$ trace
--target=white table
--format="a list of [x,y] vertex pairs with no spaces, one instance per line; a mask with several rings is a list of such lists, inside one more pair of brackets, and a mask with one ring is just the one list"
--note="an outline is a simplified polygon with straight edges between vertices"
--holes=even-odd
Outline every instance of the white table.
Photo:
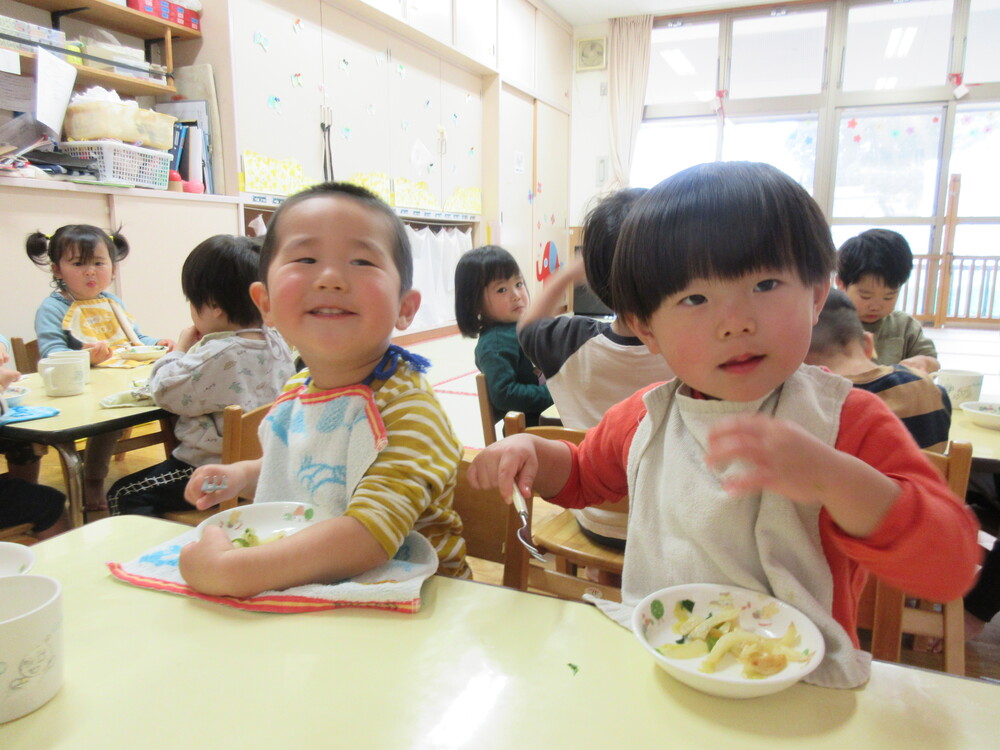
[[345,748],[382,749],[447,748],[568,750],[669,747],[754,750],[801,748],[837,750],[998,747],[1000,686],[892,664],[875,663],[870,683],[857,690],[837,691],[800,684],[780,694],[746,701],[713,698],[680,684],[657,667],[630,634],[592,607],[478,583],[433,577],[423,586],[424,608],[416,615],[359,610],[283,615],[255,614],[131,586],[110,577],[105,561],[126,562],[147,549],[182,532],[185,528],[156,518],[117,517],[101,520],[34,546],[39,560],[32,572],[54,576],[64,584],[65,685],[48,705],[0,728],[0,748],[15,750],[206,748]]

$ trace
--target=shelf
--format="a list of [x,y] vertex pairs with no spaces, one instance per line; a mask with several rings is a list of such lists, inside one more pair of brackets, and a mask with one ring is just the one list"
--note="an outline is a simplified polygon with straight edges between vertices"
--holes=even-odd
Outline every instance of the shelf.
[[[405,221],[428,223],[454,224],[463,223],[476,223],[481,221],[481,215],[458,212],[400,207],[391,208],[395,214]],[[254,209],[267,211],[274,210],[283,203],[287,197],[269,194],[241,192],[241,199],[247,209]]]
[[[162,84],[91,67],[69,63],[78,71],[75,86],[96,84],[106,88],[112,88],[121,95],[138,96],[142,95],[159,96],[176,94],[175,86]],[[22,73],[34,74],[35,64],[35,55],[31,53],[18,52],[21,59]]]
[[[72,14],[72,18],[80,20],[147,40],[163,38],[168,28],[173,38],[177,40],[195,39],[201,37],[200,31],[162,19],[153,15],[122,6],[108,0],[86,0],[87,8]],[[51,12],[71,10],[85,4],[78,0],[17,0],[23,4]]]

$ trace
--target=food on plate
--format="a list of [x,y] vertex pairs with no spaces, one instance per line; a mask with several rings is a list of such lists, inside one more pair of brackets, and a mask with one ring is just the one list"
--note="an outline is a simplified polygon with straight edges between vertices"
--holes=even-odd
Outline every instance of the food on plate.
[[248,526],[240,536],[235,537],[231,540],[234,547],[241,547],[245,548],[258,546],[272,542],[285,537],[286,531],[277,531],[264,539],[262,541],[256,532]]
[[778,673],[785,669],[789,662],[806,662],[809,658],[808,650],[795,649],[799,642],[799,636],[794,623],[790,623],[784,635],[776,638],[745,630],[739,624],[740,609],[726,600],[711,602],[716,607],[703,617],[693,615],[694,602],[686,599],[677,602],[674,608],[675,623],[671,629],[681,637],[674,643],[669,643],[657,648],[662,655],[676,659],[702,658],[700,672],[713,673],[727,654],[731,653],[743,666],[743,676],[749,679],[757,679]]

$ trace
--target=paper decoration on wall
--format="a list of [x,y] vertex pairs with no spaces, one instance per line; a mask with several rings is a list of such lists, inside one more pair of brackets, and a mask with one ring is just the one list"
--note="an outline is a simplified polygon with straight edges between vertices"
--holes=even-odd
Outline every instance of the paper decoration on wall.
[[291,77],[291,81],[294,86],[303,87],[302,77],[302,73],[294,73]]
[[554,212],[550,217],[550,222],[553,226],[555,224],[556,218]]
[[385,52],[380,51],[375,54],[376,65],[382,65],[386,63],[387,57]]
[[406,70],[403,64],[399,63],[397,66],[396,71],[398,75],[401,79],[404,79],[406,75]]
[[424,106],[425,110],[429,110],[430,109],[432,105],[432,101],[429,99],[425,101]]
[[410,124],[408,120],[405,119],[401,121],[401,128],[404,132],[408,131]]
[[440,210],[440,203],[426,182],[410,180],[406,178],[396,177],[394,181],[394,205],[399,206],[432,210]]
[[419,173],[428,168],[432,164],[434,156],[431,152],[420,139],[416,139],[413,143],[410,154],[410,161],[415,170]]
[[374,115],[375,113],[375,107],[373,104],[369,103],[366,107],[366,112],[370,115]]
[[540,230],[541,228],[541,222],[540,220],[536,222],[536,229]]
[[457,173],[458,169],[458,167],[456,163],[452,162],[450,166],[450,170],[452,174],[453,174]]
[[297,33],[301,32],[303,27],[302,22],[300,18],[296,18],[293,24],[293,32]]
[[539,282],[543,282],[556,271],[560,266],[557,248],[554,242],[550,241],[545,243],[545,248],[542,257],[541,269],[536,259],[536,277]]
[[478,214],[482,214],[482,202],[481,189],[476,187],[463,187],[454,189],[452,195],[445,201],[444,210],[457,212]]
[[349,73],[350,63],[348,59],[342,58],[338,64],[339,69],[345,73]]
[[468,156],[470,157],[474,157],[475,155],[475,147],[473,146],[469,148],[468,152]]
[[387,174],[380,172],[371,172],[367,173],[356,173],[344,181],[366,188],[375,194],[388,204],[393,206],[393,200],[390,188],[390,180]]
[[268,100],[268,106],[272,109],[278,114],[282,114],[281,107],[281,101],[279,97],[271,95]]
[[452,113],[452,121],[457,124],[459,119],[459,115],[456,113]]
[[244,188],[247,192],[262,193],[277,195],[289,195],[298,192],[309,184],[304,175],[301,163],[293,160],[277,160],[252,151],[244,151],[242,156],[244,175]]
[[466,103],[468,104],[473,102],[473,94],[467,92],[466,97]]
[[341,137],[346,141],[351,141],[351,130],[349,127],[345,127],[340,129],[340,133]]
[[534,196],[533,192],[529,190],[528,195],[528,201],[529,205],[533,205],[533,200]]
[[541,194],[542,190],[542,183],[538,182],[536,186],[536,192],[535,190],[536,195]]
[[269,48],[270,42],[269,37],[258,31],[254,32],[253,39],[253,43],[260,46],[266,53]]
[[517,174],[522,174],[525,170],[525,156],[524,152],[515,151],[513,154],[513,171]]

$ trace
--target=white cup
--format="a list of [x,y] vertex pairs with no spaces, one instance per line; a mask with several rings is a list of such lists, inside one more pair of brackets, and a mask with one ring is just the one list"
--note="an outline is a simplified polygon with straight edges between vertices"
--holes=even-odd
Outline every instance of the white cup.
[[89,383],[90,368],[91,364],[89,351],[85,350],[75,350],[71,351],[59,351],[51,353],[48,357],[50,359],[69,360],[77,362],[80,367],[83,374],[83,380],[84,384]]
[[941,386],[947,393],[951,402],[953,409],[960,407],[962,403],[978,401],[980,398],[984,376],[980,373],[964,370],[949,370],[943,369],[936,372],[933,376],[937,384]]
[[38,362],[38,371],[44,382],[47,396],[58,397],[76,395],[82,393],[84,389],[84,381],[83,372],[78,362],[71,359],[46,357]]
[[63,663],[61,587],[58,581],[47,576],[27,575],[17,575],[0,578],[0,723],[11,721],[32,712],[50,700],[60,689],[63,679]]
[[31,568],[35,561],[35,555],[31,547],[11,542],[0,542],[0,577],[26,574]]

